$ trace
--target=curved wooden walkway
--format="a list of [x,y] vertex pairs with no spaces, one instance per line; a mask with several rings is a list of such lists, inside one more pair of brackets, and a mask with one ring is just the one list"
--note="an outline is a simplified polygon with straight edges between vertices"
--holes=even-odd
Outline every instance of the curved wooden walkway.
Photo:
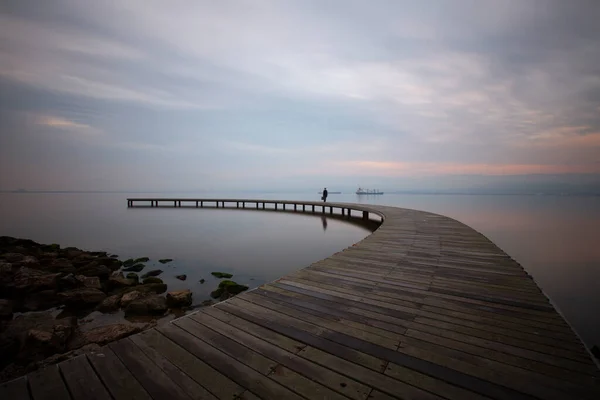
[[[352,209],[382,216],[384,221],[380,228],[360,243],[297,272],[171,323],[104,346],[101,352],[69,360],[2,385],[0,398],[73,399],[340,399],[600,399],[600,374],[580,340],[521,266],[481,234],[453,219],[425,212],[389,207],[327,202],[331,212]],[[315,206],[318,213],[323,203],[284,202],[288,204]],[[235,206],[236,200],[224,200],[223,206]]]

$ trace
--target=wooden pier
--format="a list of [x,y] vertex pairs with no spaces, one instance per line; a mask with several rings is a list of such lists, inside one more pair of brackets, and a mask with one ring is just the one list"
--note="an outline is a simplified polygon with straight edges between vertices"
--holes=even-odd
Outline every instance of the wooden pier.
[[223,207],[337,214],[360,218],[381,218],[383,224],[363,241],[285,277],[159,327],[107,345],[98,352],[70,359],[0,386],[0,399],[270,399],[507,399],[600,399],[600,371],[577,336],[522,267],[484,236],[456,220],[435,214],[393,207],[339,203],[235,199],[128,199],[128,207]]

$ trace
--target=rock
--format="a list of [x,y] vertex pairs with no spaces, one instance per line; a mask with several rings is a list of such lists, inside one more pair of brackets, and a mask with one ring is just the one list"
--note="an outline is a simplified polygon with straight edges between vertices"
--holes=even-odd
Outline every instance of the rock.
[[125,316],[140,315],[163,315],[168,309],[165,298],[161,296],[157,295],[147,296],[148,297],[139,298],[133,301],[129,304],[125,310]]
[[595,345],[591,348],[591,352],[593,356],[597,358],[596,359],[600,360],[600,348],[596,345]]
[[61,299],[58,295],[54,290],[45,290],[37,292],[31,293],[26,296],[21,307],[22,311],[43,311],[55,307],[59,306],[61,303]]
[[199,283],[203,284],[204,282],[205,284],[205,278],[204,280],[203,278],[199,280]]
[[107,257],[108,253],[104,251],[92,251],[87,253],[95,257]]
[[138,263],[145,263],[149,261],[150,259],[147,257],[141,257],[136,259],[135,259],[133,263],[135,264]]
[[215,304],[213,300],[204,300],[201,304],[201,305],[206,307],[207,306],[211,306]]
[[218,287],[215,291],[211,292],[211,298],[219,298],[222,300],[224,300],[242,292],[248,289],[248,286],[240,285],[233,281],[225,280],[220,282]]
[[77,332],[73,339],[69,345],[69,349],[75,349],[94,343],[100,345],[104,345],[136,333],[142,331],[143,327],[126,324],[114,324],[112,325],[100,326],[84,332]]
[[[95,261],[96,258],[92,255],[81,252],[78,256],[69,258],[71,261],[76,268],[80,268],[85,266]],[[67,256],[64,257],[68,257],[68,254]]]
[[156,276],[160,275],[163,271],[159,269],[155,269],[157,270],[152,270],[147,272],[143,275],[142,276],[143,279],[148,277],[155,276]]
[[122,273],[119,274],[110,276],[107,283],[108,286],[111,290],[117,288],[134,286],[138,283],[137,280],[132,279],[128,279],[124,277],[123,277]]
[[17,340],[20,346],[20,351],[16,356],[15,361],[22,364],[40,360],[51,354],[64,351],[66,344],[70,338],[76,326],[77,322],[75,317],[55,319],[51,312],[38,312],[21,315],[12,320],[3,333],[2,337],[8,339],[13,338]]
[[100,280],[97,276],[89,277],[81,275],[77,275],[75,278],[80,284],[82,286],[87,288],[91,288],[95,289],[102,290],[102,286]]
[[36,257],[32,256],[25,256],[19,263],[20,265],[30,267],[39,265],[39,261]]
[[133,301],[143,296],[142,295],[139,291],[133,291],[122,295],[122,296],[120,300],[120,306],[124,308],[125,308]]
[[116,258],[120,257],[116,254],[112,254],[108,256],[111,258]]
[[76,308],[85,308],[90,306],[95,305],[101,302],[106,298],[106,294],[101,291],[97,289],[89,288],[78,288],[80,289],[69,290],[71,291],[62,292],[58,294],[59,298],[68,306]]
[[11,319],[13,314],[13,302],[9,300],[5,299],[0,299],[0,319]]
[[123,266],[128,267],[134,265],[134,260],[130,258],[131,259],[128,259],[123,262]]
[[61,274],[48,274],[41,271],[32,269],[25,267],[20,267],[14,276],[14,286],[17,291],[32,292],[47,289],[56,290],[58,278]]
[[192,294],[190,290],[183,290],[181,291],[175,291],[167,293],[166,297],[167,305],[170,307],[184,307],[192,305]]
[[2,258],[8,262],[11,263],[15,263],[20,261],[25,257],[23,254],[17,253],[4,253],[6,254],[2,254],[1,257]]
[[133,291],[138,291],[143,294],[148,294],[152,293],[159,294],[166,292],[167,289],[167,285],[163,283],[150,283],[146,284],[129,287],[119,289],[119,293],[124,294]]
[[177,275],[176,278],[180,280],[185,281],[187,279],[187,275],[183,274],[181,275]]
[[115,311],[119,309],[121,300],[121,295],[111,295],[113,296],[106,297],[96,308],[96,310],[104,313],[109,312]]
[[66,290],[75,288],[80,285],[80,283],[71,272],[68,274],[58,279],[58,286],[59,290]]
[[72,262],[69,260],[65,258],[59,258],[52,260],[52,261],[50,265],[50,270],[55,271],[53,272],[71,273],[75,273],[76,269]]
[[136,264],[131,266],[123,268],[122,270],[126,272],[130,271],[137,272],[138,272],[142,271],[145,267],[145,265],[143,264]]
[[228,278],[226,279],[232,278],[233,275],[228,273],[220,272],[211,272],[211,276],[212,275],[216,277],[221,279],[224,278]]
[[143,280],[143,284],[145,285],[148,284],[159,283],[163,283],[162,279],[161,279],[157,277],[148,277]]
[[127,280],[128,279],[131,279],[137,281],[135,282],[139,282],[139,276],[135,272],[131,272],[126,275]]
[[165,264],[170,262],[174,260],[172,259],[168,259],[168,258],[166,259],[161,259],[157,260],[162,264]]
[[111,271],[107,266],[98,264],[95,260],[82,267],[78,269],[77,273],[82,275],[89,276],[107,277],[110,275]]
[[13,360],[14,360],[19,352],[20,348],[20,344],[19,340],[15,337],[9,337],[4,335],[0,335],[0,371]]
[[120,260],[109,257],[99,257],[95,260],[98,264],[107,266],[108,268],[112,270],[116,270],[122,266],[122,262]]

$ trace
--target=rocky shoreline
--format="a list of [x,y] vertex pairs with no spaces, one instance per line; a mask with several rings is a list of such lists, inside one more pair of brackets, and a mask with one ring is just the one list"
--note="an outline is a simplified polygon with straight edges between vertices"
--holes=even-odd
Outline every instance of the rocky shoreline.
[[[58,362],[86,351],[92,351],[102,345],[154,326],[158,319],[172,313],[179,316],[192,305],[192,293],[188,290],[167,292],[167,285],[158,277],[162,270],[151,270],[140,276],[136,273],[145,268],[146,257],[121,261],[117,255],[110,255],[105,252],[86,251],[72,247],[62,248],[56,244],[46,245],[37,243],[31,240],[2,236],[0,240],[0,382],[8,380],[43,366]],[[112,323],[88,329],[77,321],[92,312],[115,313],[122,310],[127,318],[141,318],[145,322]],[[169,263],[172,259],[160,259],[161,264]]]

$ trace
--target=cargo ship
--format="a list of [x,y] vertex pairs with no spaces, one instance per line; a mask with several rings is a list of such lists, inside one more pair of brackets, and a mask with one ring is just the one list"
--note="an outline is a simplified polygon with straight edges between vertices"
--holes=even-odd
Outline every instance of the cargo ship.
[[373,190],[368,189],[364,189],[359,187],[356,192],[357,195],[382,195],[385,194],[377,189]]

